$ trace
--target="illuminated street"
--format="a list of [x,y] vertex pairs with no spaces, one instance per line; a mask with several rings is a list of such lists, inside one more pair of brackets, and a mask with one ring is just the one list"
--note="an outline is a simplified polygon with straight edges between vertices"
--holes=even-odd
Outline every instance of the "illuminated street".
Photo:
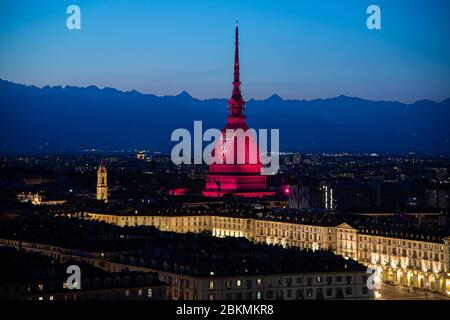
[[408,288],[403,287],[399,286],[388,285],[383,283],[380,289],[375,291],[381,296],[376,295],[376,300],[421,300],[425,299],[432,300],[449,300],[449,298],[442,295],[430,292],[418,291],[412,292],[408,292]]

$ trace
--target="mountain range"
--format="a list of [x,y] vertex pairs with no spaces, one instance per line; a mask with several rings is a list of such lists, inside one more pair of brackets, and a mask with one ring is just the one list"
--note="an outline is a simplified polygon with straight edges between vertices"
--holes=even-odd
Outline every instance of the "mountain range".
[[[196,99],[185,91],[175,96],[159,96],[131,91],[125,92],[112,88],[61,86],[48,86],[41,88],[14,83],[0,79],[0,152],[42,152],[79,151],[88,149],[115,150],[141,149],[168,152],[175,143],[170,141],[171,132],[177,128],[186,128],[193,131],[193,120],[203,120],[203,130],[213,127],[221,129],[225,125],[227,112],[227,99]],[[450,152],[450,98],[440,102],[424,100],[409,104],[392,101],[373,101],[344,96],[327,99],[303,100],[286,100],[275,94],[264,100],[249,99],[246,105],[247,122],[251,128],[280,129],[280,151],[321,152]]]

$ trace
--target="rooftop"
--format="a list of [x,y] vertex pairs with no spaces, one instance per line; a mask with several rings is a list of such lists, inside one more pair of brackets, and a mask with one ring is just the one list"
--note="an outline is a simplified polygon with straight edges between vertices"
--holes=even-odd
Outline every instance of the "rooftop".
[[314,251],[300,250],[295,248],[285,249],[279,246],[272,246],[264,244],[255,244],[243,238],[213,238],[207,234],[189,234],[176,235],[169,233],[161,234],[164,239],[141,250],[135,255],[124,255],[120,258],[122,262],[141,265],[157,270],[163,270],[199,276],[211,276],[211,272],[216,276],[243,275],[262,275],[286,273],[304,273],[362,271],[366,269],[354,260],[347,260],[328,251]]
[[[66,291],[63,285],[67,279],[67,267],[74,264],[80,267],[82,274],[82,284],[81,289],[99,290],[111,288],[139,287],[152,285],[167,285],[159,280],[155,273],[133,272],[127,271],[111,273],[95,267],[89,264],[78,261],[69,261],[65,263],[58,263],[54,261],[49,257],[35,253],[21,251],[8,247],[0,247],[0,258],[2,262],[0,265],[0,283],[15,282],[25,282],[29,288],[26,294],[32,294],[36,293],[43,294],[53,292],[62,292]],[[98,278],[98,282],[94,287],[93,280]],[[121,281],[116,282],[111,281],[120,277]]]

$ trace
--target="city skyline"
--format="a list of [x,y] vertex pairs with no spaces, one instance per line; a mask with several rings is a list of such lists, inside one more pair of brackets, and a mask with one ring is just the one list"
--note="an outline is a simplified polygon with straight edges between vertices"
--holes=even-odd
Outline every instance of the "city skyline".
[[[138,1],[131,4],[125,0],[19,1],[0,3],[0,90],[0,300],[54,306],[60,301],[83,309],[80,301],[146,301],[140,305],[148,313],[205,318],[242,315],[288,319],[304,305],[319,313],[328,300],[372,303],[376,300],[450,301],[450,83],[449,2],[412,0],[285,1],[267,0]],[[123,311],[122,320],[137,310],[113,303]],[[394,309],[414,312],[402,303]]]

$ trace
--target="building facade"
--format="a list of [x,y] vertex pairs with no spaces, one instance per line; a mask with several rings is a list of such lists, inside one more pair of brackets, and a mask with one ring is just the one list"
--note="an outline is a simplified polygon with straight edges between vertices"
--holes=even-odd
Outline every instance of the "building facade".
[[356,260],[369,267],[377,270],[381,280],[409,287],[443,293],[450,297],[450,235],[444,238],[405,232],[384,231],[367,228],[358,230],[346,224],[343,224],[337,227],[338,248],[337,253]]
[[328,224],[323,225],[298,221],[291,221],[253,217],[245,217],[229,215],[215,215],[192,211],[188,214],[177,212],[162,211],[156,215],[87,213],[88,219],[107,222],[120,226],[154,226],[160,230],[184,233],[189,232],[197,233],[207,231],[218,237],[244,237],[257,243],[264,243],[313,250],[328,250],[347,258],[356,260],[366,266],[377,270],[382,281],[388,281],[401,285],[440,293],[450,296],[450,236],[442,237],[396,231],[385,232],[377,229],[357,228],[345,223],[336,225]]
[[[331,299],[369,299],[373,297],[373,293],[366,286],[367,275],[364,271],[300,273],[290,274],[279,273],[259,275],[246,275],[240,274],[224,276],[218,276],[211,272],[209,276],[198,276],[185,273],[186,269],[181,267],[176,271],[170,271],[158,270],[149,268],[148,270],[159,274],[159,279],[169,285],[168,293],[169,299],[180,300],[302,300]],[[111,269],[117,272],[129,266],[129,260],[125,259],[118,263],[111,263]]]

